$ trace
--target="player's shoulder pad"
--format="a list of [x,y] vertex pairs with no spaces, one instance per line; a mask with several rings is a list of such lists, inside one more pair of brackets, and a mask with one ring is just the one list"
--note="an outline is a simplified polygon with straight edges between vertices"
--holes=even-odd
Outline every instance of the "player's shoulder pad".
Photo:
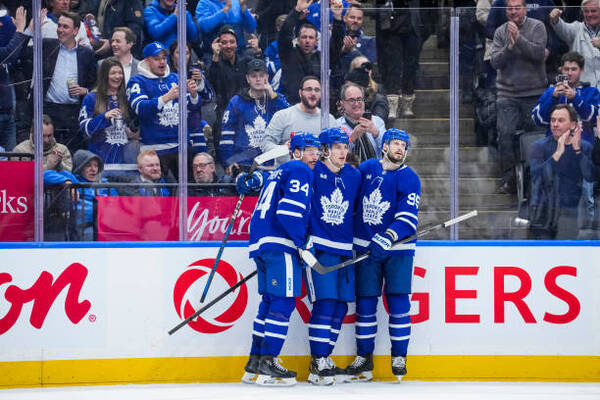
[[343,168],[341,169],[340,174],[341,175],[345,177],[347,177],[351,179],[355,179],[360,180],[361,178],[361,174],[359,170],[350,164],[345,164]]
[[377,168],[381,169],[382,168],[380,160],[376,159],[369,159],[364,161],[359,165],[359,169],[361,173],[367,173],[368,171],[372,171]]
[[401,170],[397,171],[401,174],[402,179],[401,180],[403,185],[409,185],[414,187],[418,187],[420,190],[421,184],[420,179],[416,172],[413,169],[406,165],[404,165]]

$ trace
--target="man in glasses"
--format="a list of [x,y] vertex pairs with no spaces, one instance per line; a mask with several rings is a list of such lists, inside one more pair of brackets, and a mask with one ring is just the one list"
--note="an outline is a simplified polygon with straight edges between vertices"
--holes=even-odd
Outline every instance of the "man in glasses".
[[343,116],[337,120],[337,124],[351,132],[350,143],[350,151],[357,156],[360,162],[373,158],[381,158],[381,138],[385,128],[384,122],[380,117],[373,115],[369,112],[365,113],[365,93],[362,87],[352,82],[348,82],[343,85],[340,91],[340,97],[343,109]]
[[[268,151],[274,148],[275,146],[289,143],[291,133],[297,131],[303,131],[317,137],[320,132],[321,111],[319,107],[321,99],[321,85],[319,79],[315,76],[306,76],[300,83],[300,88],[298,92],[300,102],[289,108],[276,112],[273,116],[265,132],[261,147],[262,152]],[[289,155],[275,159],[275,165],[278,166],[289,159]],[[331,127],[339,125],[331,114],[329,117],[329,126]]]

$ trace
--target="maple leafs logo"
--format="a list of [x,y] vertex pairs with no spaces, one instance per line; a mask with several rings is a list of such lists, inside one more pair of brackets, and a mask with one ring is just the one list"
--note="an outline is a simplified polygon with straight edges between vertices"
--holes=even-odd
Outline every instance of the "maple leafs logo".
[[254,120],[253,124],[246,124],[245,129],[248,136],[249,142],[249,147],[260,147],[264,134],[267,125],[266,122],[262,116],[258,115]]
[[377,225],[382,224],[382,218],[385,213],[390,207],[390,203],[387,201],[382,201],[382,197],[379,188],[377,188],[367,197],[363,197],[363,221],[370,225]]
[[347,210],[349,205],[348,200],[344,201],[343,195],[340,189],[336,188],[331,194],[331,198],[327,198],[327,196],[321,196],[320,201],[323,211],[321,219],[326,223],[334,225],[339,225],[343,223],[345,214]]
[[157,115],[159,118],[159,124],[164,127],[177,126],[179,122],[178,109],[178,105],[171,100],[164,105],[161,111]]

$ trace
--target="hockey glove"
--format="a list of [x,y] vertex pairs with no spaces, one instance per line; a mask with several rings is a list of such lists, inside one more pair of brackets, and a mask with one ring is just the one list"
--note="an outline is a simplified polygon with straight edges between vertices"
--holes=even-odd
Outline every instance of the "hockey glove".
[[316,263],[315,253],[315,249],[313,245],[312,241],[309,237],[302,245],[298,247],[299,252],[301,259],[303,262],[301,263],[303,267],[311,266]]
[[389,232],[384,232],[380,234],[377,234],[373,237],[369,247],[370,254],[372,259],[376,260],[380,260],[385,258],[389,255],[389,251],[392,246],[394,238]]
[[263,181],[263,177],[261,173],[255,170],[248,178],[248,173],[241,173],[237,180],[236,187],[239,194],[245,195],[252,192],[260,190],[262,186]]

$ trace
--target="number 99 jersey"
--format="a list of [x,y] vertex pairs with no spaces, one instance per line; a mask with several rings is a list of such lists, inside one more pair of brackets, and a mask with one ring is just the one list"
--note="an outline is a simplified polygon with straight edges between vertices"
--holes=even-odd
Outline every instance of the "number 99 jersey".
[[[366,251],[373,236],[386,230],[395,236],[394,241],[416,234],[418,222],[418,213],[421,191],[421,184],[418,175],[409,167],[405,165],[396,170],[391,170],[384,171],[379,160],[371,159],[362,163],[359,168],[363,179],[355,223],[355,234],[354,243],[357,250],[362,252]],[[408,243],[392,246],[391,251],[397,255],[414,255],[416,239]]]
[[264,250],[273,250],[291,253],[296,252],[298,247],[306,241],[312,192],[313,172],[308,165],[298,160],[287,162],[268,174],[251,219],[250,230],[249,253],[250,257],[256,257]]

